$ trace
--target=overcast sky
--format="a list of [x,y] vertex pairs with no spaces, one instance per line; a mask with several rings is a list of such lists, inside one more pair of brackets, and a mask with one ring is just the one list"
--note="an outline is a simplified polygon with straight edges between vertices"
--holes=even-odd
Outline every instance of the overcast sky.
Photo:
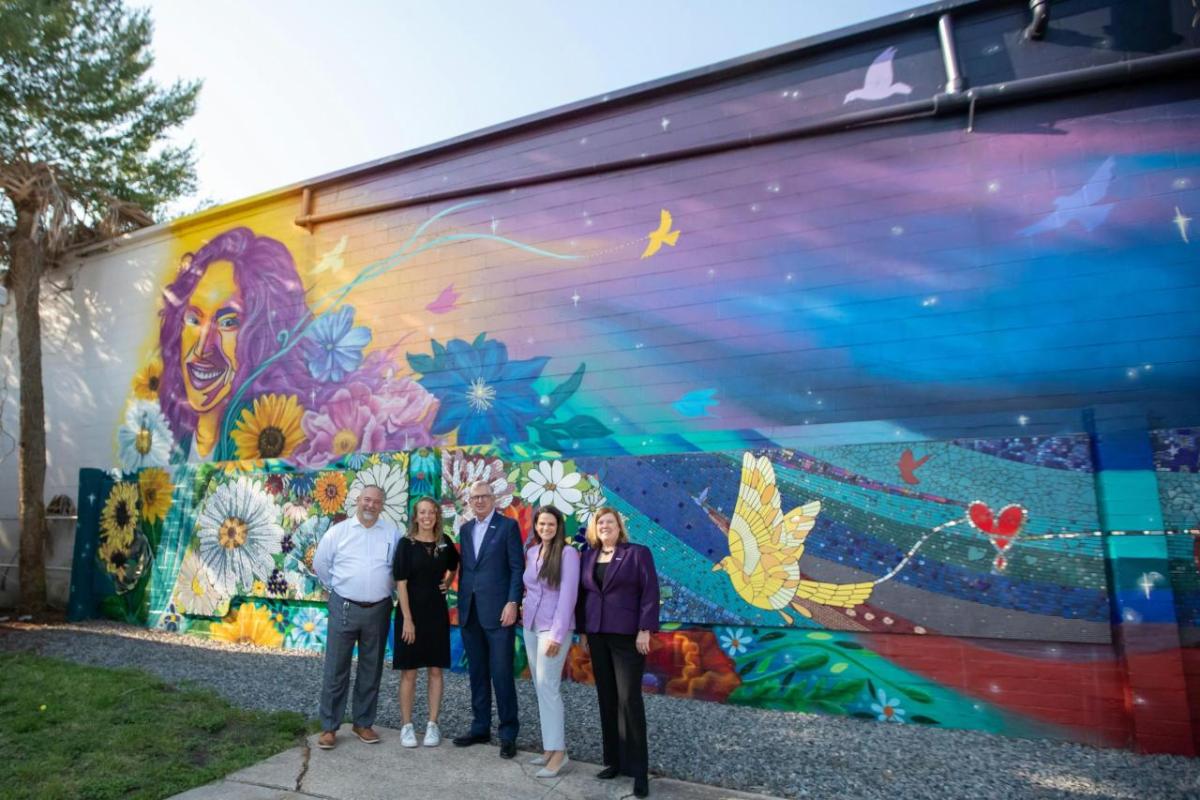
[[197,114],[178,137],[197,144],[199,192],[179,205],[188,211],[204,200],[228,202],[547,109],[914,7],[916,0],[608,0],[586,3],[567,0],[416,0],[316,2],[305,0],[152,0],[147,4],[155,21],[155,77],[161,82],[198,77],[204,81]]

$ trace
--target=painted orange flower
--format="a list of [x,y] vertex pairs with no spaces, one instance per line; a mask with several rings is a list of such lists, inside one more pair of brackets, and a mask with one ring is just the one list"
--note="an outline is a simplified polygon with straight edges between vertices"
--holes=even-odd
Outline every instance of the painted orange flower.
[[275,648],[282,647],[283,635],[278,631],[268,607],[248,603],[241,606],[221,622],[213,624],[210,629],[211,636],[215,639],[236,644],[247,644]]
[[314,484],[313,496],[326,514],[333,514],[342,510],[348,490],[345,474],[338,471],[322,472]]
[[138,477],[143,516],[148,522],[153,523],[165,518],[171,507],[173,486],[170,476],[165,470],[158,468],[149,468],[141,471]]
[[295,396],[290,395],[268,394],[255,399],[252,409],[244,409],[231,435],[235,445],[237,458],[244,460],[287,458],[305,441],[306,436],[300,424],[304,411]]
[[151,360],[134,377],[132,386],[135,396],[140,399],[149,400],[157,400],[163,369],[163,365],[160,357],[156,356]]
[[707,630],[680,630],[654,634],[650,653],[647,657],[646,672],[657,677],[661,693],[673,696],[724,702],[729,694],[742,683],[733,662],[721,648],[714,633]]

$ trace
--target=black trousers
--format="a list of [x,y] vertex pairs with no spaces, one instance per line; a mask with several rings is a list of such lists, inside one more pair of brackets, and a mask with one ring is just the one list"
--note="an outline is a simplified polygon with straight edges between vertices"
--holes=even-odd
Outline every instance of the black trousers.
[[648,752],[646,719],[642,695],[642,680],[645,669],[645,657],[636,650],[634,634],[588,634],[588,642],[597,691],[602,732],[603,761],[606,766],[617,766],[621,773],[636,778],[648,778]]

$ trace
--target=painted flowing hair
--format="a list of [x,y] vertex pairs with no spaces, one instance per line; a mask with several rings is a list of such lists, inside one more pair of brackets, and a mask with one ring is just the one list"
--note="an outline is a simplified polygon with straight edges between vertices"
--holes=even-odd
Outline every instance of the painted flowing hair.
[[[251,228],[239,227],[224,232],[203,246],[163,291],[159,344],[164,368],[159,391],[160,405],[178,442],[190,439],[196,428],[198,418],[188,401],[183,378],[181,340],[185,314],[193,291],[211,264],[220,261],[232,262],[234,278],[242,297],[244,312],[236,347],[237,365],[232,389],[236,392],[252,371],[280,350],[283,333],[295,329],[309,314],[304,289],[291,254],[282,243],[274,239],[255,235]],[[297,395],[303,404],[309,401],[308,393],[315,385],[304,365],[302,347],[295,346],[246,388],[246,400],[257,394],[270,391]]]

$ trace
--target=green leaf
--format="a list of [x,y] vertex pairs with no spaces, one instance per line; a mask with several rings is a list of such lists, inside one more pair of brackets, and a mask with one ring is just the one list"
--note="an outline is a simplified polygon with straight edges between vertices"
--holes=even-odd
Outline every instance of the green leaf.
[[416,373],[423,375],[428,375],[436,370],[434,357],[428,355],[408,353],[406,357],[411,369]]
[[862,692],[866,684],[867,680],[862,678],[845,681],[839,681],[826,688],[825,692],[825,696],[829,699],[841,700],[845,702],[857,698]]
[[612,433],[611,429],[593,417],[585,415],[576,415],[566,422],[563,427],[569,437],[575,439],[584,439],[604,437]]
[[910,722],[914,722],[919,724],[932,725],[940,725],[941,723],[936,719],[923,715],[913,715],[908,718]]
[[777,631],[773,631],[762,635],[759,639],[760,642],[765,642],[779,639],[785,637],[784,633]]
[[928,704],[933,702],[933,697],[927,692],[917,687],[902,685],[897,685],[897,689],[909,698],[916,702]]
[[549,416],[573,395],[581,385],[586,365],[581,363],[572,375],[565,381],[557,386],[548,396],[548,400],[546,416]]
[[435,339],[431,339],[431,349],[435,359],[440,362],[445,357],[446,353],[444,346]]
[[758,659],[754,659],[741,666],[737,671],[738,675],[744,677],[753,669],[761,663]]
[[484,343],[486,339],[486,332],[480,332],[472,342],[472,347],[477,348],[481,347]]
[[827,713],[837,715],[841,715],[845,713],[845,709],[843,705],[838,703],[827,700],[817,700],[815,703],[816,706]]
[[877,717],[877,715],[871,712],[867,711],[854,711],[849,716],[856,718],[862,719],[875,720]]
[[850,650],[860,650],[864,649],[863,646],[855,642],[838,640],[835,644],[840,647]]
[[546,424],[533,422],[529,425],[537,434],[538,442],[539,446],[548,449],[557,450],[561,450],[561,443],[556,434],[553,426]]
[[816,653],[800,659],[793,663],[793,668],[798,671],[809,671],[824,666],[829,660],[828,654],[820,653]]

